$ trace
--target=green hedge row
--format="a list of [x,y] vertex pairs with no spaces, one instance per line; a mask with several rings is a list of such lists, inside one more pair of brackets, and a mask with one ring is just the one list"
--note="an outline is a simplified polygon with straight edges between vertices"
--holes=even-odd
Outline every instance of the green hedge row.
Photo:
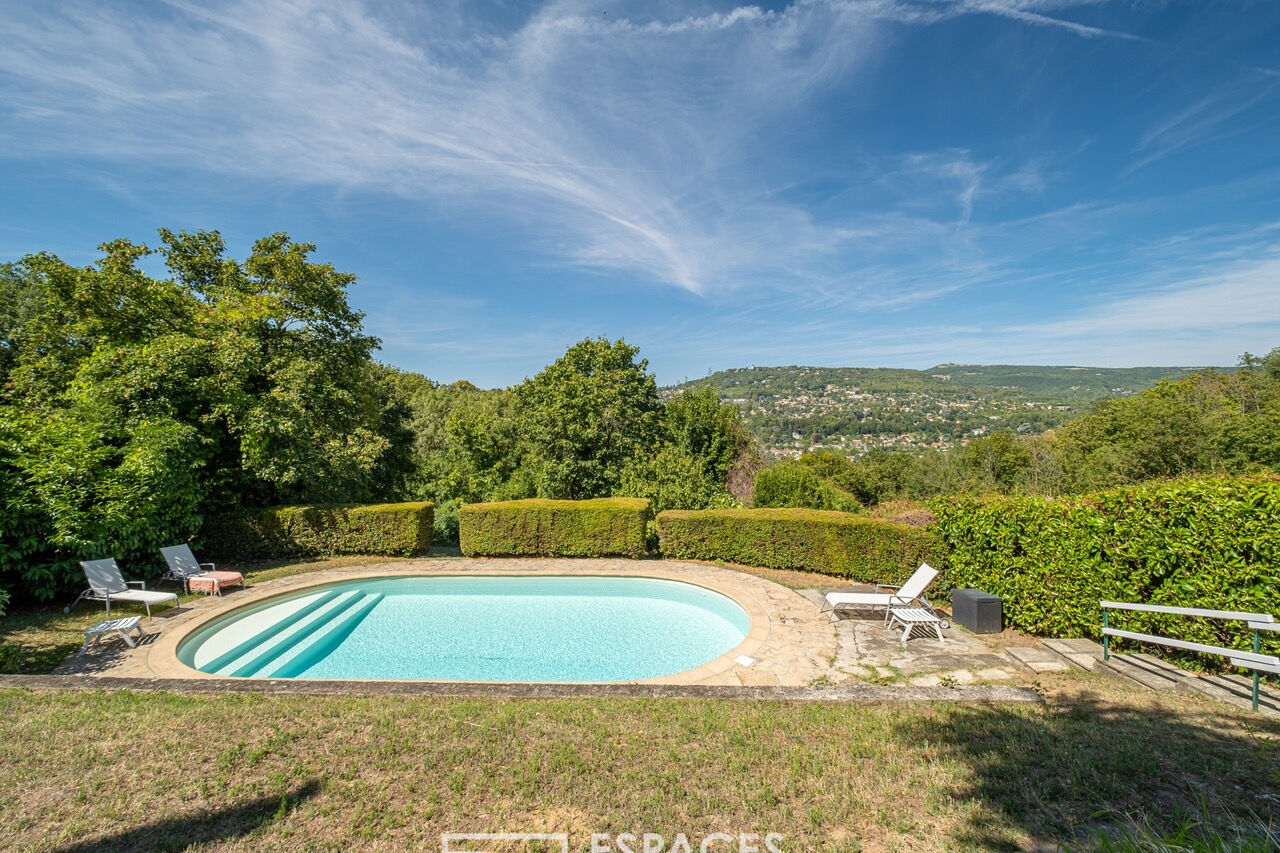
[[823,573],[868,583],[901,583],[923,561],[942,567],[944,550],[932,531],[841,512],[790,508],[671,511],[660,513],[657,519],[661,551],[666,558],[713,560],[780,569],[796,569]]
[[408,556],[422,553],[430,549],[433,521],[433,505],[430,501],[375,505],[294,506],[265,508],[208,520],[202,532],[203,550],[216,558],[242,559],[353,554]]
[[460,548],[465,556],[554,556],[569,557],[614,556],[639,557],[647,553],[646,529],[650,514],[649,500],[642,498],[602,498],[589,500],[561,500],[535,499],[469,504],[460,508],[458,516]]
[[[1017,497],[986,499],[939,498],[929,504],[939,519],[936,528],[951,550],[945,579],[950,587],[978,587],[1003,597],[1006,624],[1035,635],[1100,637],[1100,600],[1108,600],[1280,614],[1280,481],[1272,479],[1216,479],[1167,482],[1124,488],[1070,500]],[[1246,649],[1253,635],[1242,624],[1124,612],[1113,616],[1115,627]],[[1280,647],[1278,637],[1267,642]]]

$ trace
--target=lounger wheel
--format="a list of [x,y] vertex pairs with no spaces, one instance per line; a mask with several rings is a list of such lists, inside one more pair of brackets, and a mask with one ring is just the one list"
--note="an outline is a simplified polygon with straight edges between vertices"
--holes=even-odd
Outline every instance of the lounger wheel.
[[64,614],[70,614],[71,610],[71,605],[66,605],[68,606],[64,606],[63,610]]

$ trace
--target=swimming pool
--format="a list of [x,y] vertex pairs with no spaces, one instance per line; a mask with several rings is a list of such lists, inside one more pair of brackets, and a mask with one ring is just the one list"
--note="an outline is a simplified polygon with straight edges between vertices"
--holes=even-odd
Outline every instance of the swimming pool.
[[245,678],[400,679],[491,681],[628,681],[669,675],[691,669],[729,652],[745,639],[751,624],[746,612],[732,599],[699,585],[637,576],[390,576],[353,580],[313,587],[236,610],[196,630],[178,646],[179,661],[206,673]]

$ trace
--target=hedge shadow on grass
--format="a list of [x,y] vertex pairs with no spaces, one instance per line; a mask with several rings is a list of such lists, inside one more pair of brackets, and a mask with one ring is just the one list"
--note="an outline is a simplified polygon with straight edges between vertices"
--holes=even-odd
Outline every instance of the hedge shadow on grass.
[[263,796],[237,805],[201,812],[198,797],[190,801],[197,811],[185,816],[154,821],[108,836],[57,848],[60,853],[85,853],[89,851],[164,850],[184,850],[196,845],[228,841],[246,836],[274,821],[282,818],[301,803],[319,793],[322,787],[318,780],[312,779],[293,788],[279,796]]
[[[1264,849],[1280,835],[1280,802],[1273,793],[1280,789],[1280,720],[1251,717],[1240,732],[1231,731],[1225,712],[1216,727],[1210,712],[1183,713],[1163,707],[1128,704],[1083,693],[1051,702],[1042,712],[1030,715],[1002,706],[961,706],[944,717],[909,721],[903,738],[931,749],[939,760],[959,760],[972,771],[969,782],[959,784],[949,795],[958,800],[977,799],[983,805],[976,817],[955,829],[949,847],[1003,851],[1025,850],[1007,833],[1010,828],[1020,829],[1047,849],[1095,849],[1103,836],[1118,844],[1114,849],[1139,849],[1122,841],[1138,826],[1148,837],[1174,835],[1195,820],[1192,837],[1229,839],[1226,849]],[[1210,843],[1203,849],[1223,849]]]

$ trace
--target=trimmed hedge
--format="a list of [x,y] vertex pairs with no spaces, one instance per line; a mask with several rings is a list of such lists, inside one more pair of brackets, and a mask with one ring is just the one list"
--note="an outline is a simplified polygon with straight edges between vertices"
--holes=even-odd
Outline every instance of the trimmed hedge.
[[433,521],[433,504],[429,502],[370,505],[295,506],[263,508],[209,520],[202,531],[203,549],[213,556],[231,559],[245,559],[350,554],[409,556],[426,552],[431,544]]
[[[1280,481],[1272,479],[1216,479],[1166,482],[1123,488],[1071,500],[1016,497],[982,499],[946,498],[929,503],[939,520],[936,528],[951,550],[945,578],[951,587],[978,587],[1003,597],[1006,624],[1036,635],[1100,637],[1102,600],[1280,614]],[[1246,649],[1253,635],[1238,623],[1132,613],[1112,614],[1115,627]],[[1270,648],[1280,648],[1280,638],[1267,638]]]
[[611,556],[640,557],[647,553],[646,529],[650,516],[649,500],[644,498],[602,498],[587,500],[563,500],[535,499],[467,504],[458,511],[459,539],[462,552],[467,556],[549,556],[572,557]]
[[933,531],[841,512],[791,508],[758,508],[690,511],[671,510],[660,513],[657,519],[661,550],[665,558],[713,560],[780,569],[793,569],[824,573],[867,583],[902,583],[922,561],[941,568],[945,551]]

